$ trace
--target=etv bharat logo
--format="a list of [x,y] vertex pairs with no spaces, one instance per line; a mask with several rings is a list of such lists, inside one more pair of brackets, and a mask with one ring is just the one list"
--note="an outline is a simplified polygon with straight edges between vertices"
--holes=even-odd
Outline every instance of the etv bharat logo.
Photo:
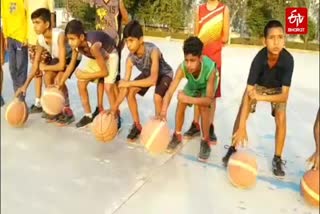
[[308,30],[308,13],[307,8],[286,8],[286,33],[289,34],[307,34]]

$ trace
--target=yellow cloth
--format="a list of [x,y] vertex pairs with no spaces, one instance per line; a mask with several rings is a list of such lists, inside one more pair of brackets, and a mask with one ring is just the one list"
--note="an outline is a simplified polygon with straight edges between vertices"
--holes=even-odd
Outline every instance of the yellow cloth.
[[1,11],[4,37],[6,38],[9,37],[18,41],[22,43],[26,43],[27,41],[27,27],[26,8],[24,2],[24,0],[1,0]]
[[25,0],[27,9],[28,28],[28,44],[31,45],[36,45],[37,40],[37,36],[34,30],[33,25],[31,18],[31,14],[36,10],[40,8],[46,8],[50,10],[52,14],[54,11],[54,6],[55,8],[54,1],[55,0]]

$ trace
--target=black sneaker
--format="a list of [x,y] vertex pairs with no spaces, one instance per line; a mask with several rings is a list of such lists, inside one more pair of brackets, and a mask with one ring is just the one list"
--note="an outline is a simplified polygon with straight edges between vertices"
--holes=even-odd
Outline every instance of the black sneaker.
[[2,96],[0,96],[1,101],[0,99],[1,105],[1,107],[5,105],[5,102]]
[[138,127],[135,125],[137,124],[133,124],[131,129],[128,135],[127,134],[127,138],[129,141],[133,141],[136,140],[139,136],[141,132],[140,128],[139,130]]
[[217,137],[214,131],[214,127],[211,123],[209,132],[210,134],[210,140],[214,142],[217,142]]
[[182,140],[181,142],[181,136],[179,140],[179,136],[176,136],[178,135],[174,133],[170,142],[168,146],[167,147],[166,152],[168,153],[172,153],[177,150],[177,149],[181,144]]
[[88,116],[83,116],[80,120],[80,121],[76,123],[76,127],[78,128],[83,127],[89,124],[93,121],[93,118],[92,118]]
[[198,160],[203,162],[208,161],[206,160],[210,157],[211,149],[208,141],[202,139],[200,143],[200,151],[198,155]]
[[231,146],[225,145],[224,148],[229,150],[227,152],[226,154],[222,159],[224,166],[227,167],[230,156],[237,151],[234,146]]
[[29,114],[30,112],[31,114],[34,113],[42,113],[43,111],[42,107],[41,106],[39,107],[33,104],[30,108],[29,110]]
[[275,155],[272,162],[273,174],[278,177],[282,177],[285,176],[285,173],[282,167],[283,166],[286,164],[286,161],[283,161],[281,158],[281,157]]
[[75,119],[74,115],[70,115],[63,114],[59,115],[59,116],[56,121],[59,125],[64,126],[64,125],[68,125],[75,121]]
[[98,115],[99,115],[100,112],[98,107],[97,106],[95,110],[92,114],[92,119],[93,119]]
[[50,115],[45,112],[42,112],[42,114],[41,118],[45,119],[46,121],[46,122],[50,123],[51,122],[55,122],[58,118],[60,115],[61,114],[55,115]]
[[200,129],[198,128],[197,127],[195,123],[193,121],[191,125],[191,126],[188,131],[185,132],[183,136],[188,139],[190,139],[197,136],[200,136]]

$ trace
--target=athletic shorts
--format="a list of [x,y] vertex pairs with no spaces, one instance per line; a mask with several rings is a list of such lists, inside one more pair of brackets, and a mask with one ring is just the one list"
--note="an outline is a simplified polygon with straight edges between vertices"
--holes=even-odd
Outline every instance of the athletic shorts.
[[[172,78],[168,76],[164,75],[166,76],[159,76],[158,79],[157,83],[155,87],[155,94],[157,94],[162,97],[164,97],[172,81]],[[147,92],[150,87],[143,87],[145,88],[141,88],[141,90],[137,93],[141,96],[144,96]],[[144,79],[149,77],[142,73],[141,74],[137,76],[134,80],[139,80]]]
[[[282,93],[282,89],[281,87],[275,88],[267,88],[263,86],[256,85],[255,88],[257,93],[261,95],[275,95],[280,94]],[[271,105],[272,115],[275,116],[275,111],[285,111],[286,109],[286,102],[280,103],[273,103],[272,101]],[[257,101],[255,100],[251,102],[251,106],[250,111],[252,113],[254,113],[256,109]]]
[[[109,54],[109,58],[110,59],[106,60],[106,65],[109,73],[107,77],[104,78],[104,83],[112,84],[116,82],[116,80],[118,72],[118,68],[119,56],[117,52],[112,52],[114,53]],[[100,67],[99,67],[97,62],[96,59],[93,59],[88,57],[84,55],[83,54],[80,63],[77,67],[76,69],[78,69],[83,72],[94,73],[98,72],[100,71]],[[94,80],[91,82],[98,82],[98,80]]]

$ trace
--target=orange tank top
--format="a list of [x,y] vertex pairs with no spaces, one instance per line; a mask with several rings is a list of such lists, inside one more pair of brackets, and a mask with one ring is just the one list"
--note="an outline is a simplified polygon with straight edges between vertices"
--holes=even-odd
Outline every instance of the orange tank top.
[[209,57],[218,64],[219,68],[221,64],[221,52],[223,44],[222,43],[223,21],[225,5],[220,2],[216,8],[212,10],[208,10],[206,3],[199,6],[198,14],[198,18],[199,30],[198,36],[202,41],[204,43],[204,47],[203,54]]

